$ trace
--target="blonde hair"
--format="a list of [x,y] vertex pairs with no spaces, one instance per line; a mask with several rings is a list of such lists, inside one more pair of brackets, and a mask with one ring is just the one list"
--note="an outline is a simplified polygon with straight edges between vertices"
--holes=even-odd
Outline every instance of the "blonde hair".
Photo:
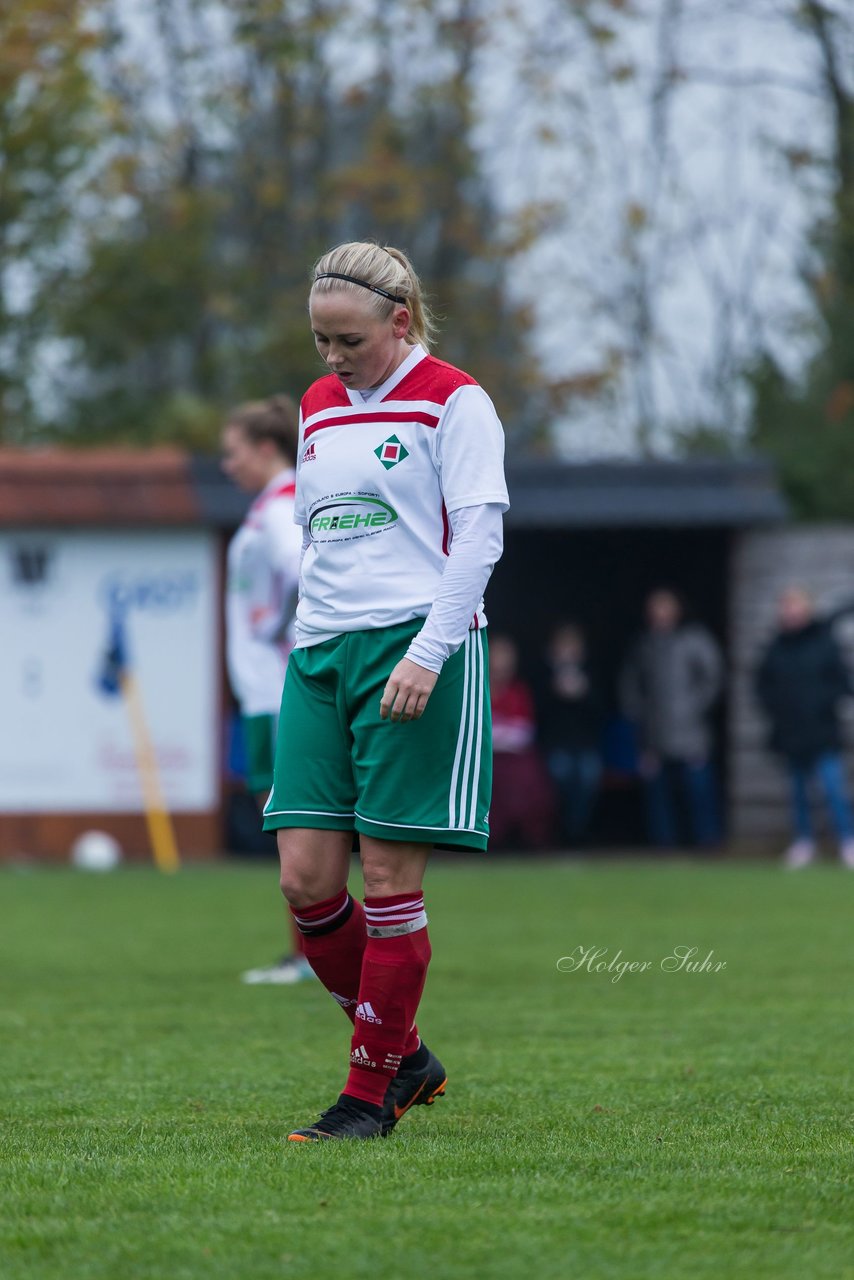
[[[411,317],[406,339],[429,350],[436,331],[435,321],[425,301],[420,280],[407,256],[399,249],[370,242],[348,242],[331,249],[316,262],[312,275],[312,293],[327,293],[340,289],[368,298],[375,313],[382,318],[390,316],[395,305],[406,305]],[[352,279],[320,278],[326,273],[337,273]]]

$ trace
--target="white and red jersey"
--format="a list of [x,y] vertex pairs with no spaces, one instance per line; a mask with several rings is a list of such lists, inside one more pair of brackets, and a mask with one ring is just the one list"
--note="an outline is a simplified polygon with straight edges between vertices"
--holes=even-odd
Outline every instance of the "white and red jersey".
[[[503,511],[510,505],[503,470],[504,440],[502,428],[490,398],[469,375],[431,356],[418,345],[384,384],[368,393],[348,389],[333,374],[319,380],[306,392],[301,405],[295,518],[311,535],[303,560],[296,626],[296,645],[309,646],[346,631],[386,627],[428,615],[437,592],[450,547],[449,514],[461,508],[497,503]],[[485,625],[482,600],[472,625]]]
[[244,715],[278,714],[288,654],[293,644],[293,617],[298,581],[302,539],[299,528],[294,524],[295,472],[288,468],[278,473],[253,501],[244,520],[228,547],[227,567],[226,618],[227,662],[231,687]]

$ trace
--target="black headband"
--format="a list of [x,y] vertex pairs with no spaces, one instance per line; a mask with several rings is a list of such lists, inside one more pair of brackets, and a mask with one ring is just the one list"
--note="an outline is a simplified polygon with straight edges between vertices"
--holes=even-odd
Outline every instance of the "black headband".
[[338,279],[358,285],[377,293],[397,304],[406,304],[406,299],[399,295],[394,294],[380,287],[374,285],[364,280],[346,274],[335,272],[324,272],[315,277],[315,282],[327,278],[333,278]]

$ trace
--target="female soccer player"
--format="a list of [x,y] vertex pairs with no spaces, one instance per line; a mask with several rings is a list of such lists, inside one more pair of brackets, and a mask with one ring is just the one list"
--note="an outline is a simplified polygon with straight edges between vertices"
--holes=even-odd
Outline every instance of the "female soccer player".
[[[421,881],[432,846],[485,850],[492,755],[482,593],[502,549],[502,514],[509,506],[503,471],[503,431],[490,399],[469,375],[427,354],[432,327],[418,278],[403,252],[369,243],[345,243],[326,254],[315,266],[308,308],[316,346],[331,373],[311,386],[301,404],[295,518],[304,528],[296,634],[282,701],[273,790],[265,808],[265,828],[278,830],[282,889],[303,937],[307,961],[353,1023],[349,1072],[340,1097],[314,1124],[290,1133],[290,1140],[365,1139],[389,1133],[412,1104],[430,1104],[445,1088],[445,1070],[420,1038],[414,1022],[431,954]],[[358,832],[365,887],[364,909],[346,890],[353,832]]]
[[[297,406],[289,396],[280,395],[239,407],[230,414],[222,433],[222,468],[243,491],[256,495],[244,520],[229,546],[226,603],[226,650],[230,683],[240,708],[247,759],[247,785],[261,809],[271,790],[277,720],[292,637],[302,539],[294,522],[295,462],[298,432]],[[293,925],[293,952],[276,963],[243,973],[244,982],[291,984],[313,975],[302,953],[301,936]]]

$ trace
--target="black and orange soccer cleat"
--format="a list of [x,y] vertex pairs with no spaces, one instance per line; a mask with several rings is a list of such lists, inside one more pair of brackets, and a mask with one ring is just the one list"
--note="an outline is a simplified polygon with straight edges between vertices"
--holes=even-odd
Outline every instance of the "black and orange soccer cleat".
[[382,1131],[380,1121],[373,1115],[342,1095],[332,1107],[323,1112],[315,1124],[305,1128],[292,1131],[288,1136],[288,1142],[312,1142],[330,1139],[368,1139],[380,1136]]
[[426,1062],[419,1067],[401,1068],[389,1085],[384,1102],[381,1126],[382,1136],[387,1136],[411,1107],[415,1105],[432,1105],[436,1098],[444,1095],[447,1081],[445,1069],[436,1056],[423,1045],[427,1053]]

